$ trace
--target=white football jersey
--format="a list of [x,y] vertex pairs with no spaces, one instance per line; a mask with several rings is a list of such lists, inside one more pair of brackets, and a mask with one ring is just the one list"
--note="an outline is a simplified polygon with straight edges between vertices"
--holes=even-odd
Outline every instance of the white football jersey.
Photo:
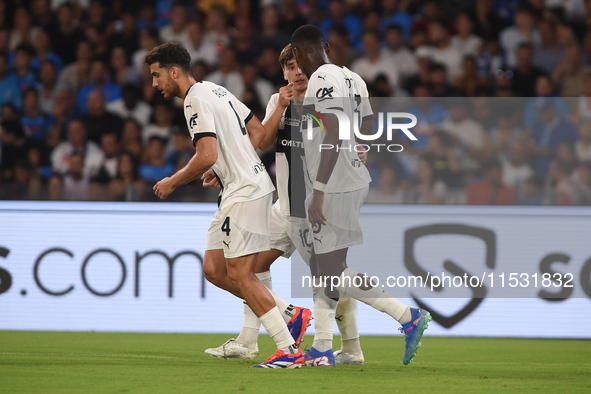
[[[285,109],[278,128],[276,150],[276,179],[278,195],[278,199],[275,203],[281,213],[287,216],[306,218],[305,202],[306,192],[304,154],[303,144],[300,131],[301,115],[293,114],[291,104]],[[264,122],[272,113],[278,104],[279,93],[275,93],[271,97],[267,106]]]
[[[327,109],[337,109],[343,111],[350,120],[351,126],[356,118],[360,124],[363,119],[373,115],[368,99],[369,95],[366,84],[360,76],[346,68],[332,64],[323,64],[310,76],[304,103],[312,112],[303,111],[315,118],[314,111],[320,113]],[[338,193],[358,190],[365,187],[372,181],[367,169],[361,161],[355,148],[356,142],[352,126],[347,130],[348,138],[341,141],[338,158],[325,190],[328,193]],[[325,132],[317,122],[307,117],[308,121],[313,122],[312,139],[308,138],[307,127],[302,127],[302,136],[309,175],[311,180],[315,182],[320,162],[321,154],[320,148],[324,138]]]
[[212,167],[222,187],[220,205],[226,206],[233,203],[255,200],[273,192],[274,186],[264,166],[252,145],[245,126],[253,115],[251,111],[231,93],[223,87],[207,81],[196,83],[189,88],[184,101],[184,112],[190,134],[194,144],[202,137],[211,136],[217,138],[218,159]]

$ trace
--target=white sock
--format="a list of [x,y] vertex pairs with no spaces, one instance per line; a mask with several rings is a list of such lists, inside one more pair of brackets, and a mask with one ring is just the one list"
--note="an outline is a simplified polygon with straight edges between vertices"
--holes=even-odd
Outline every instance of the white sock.
[[286,325],[281,316],[281,313],[277,307],[274,307],[259,318],[266,330],[275,342],[278,349],[290,354],[297,352],[298,347],[296,345],[291,335],[288,330]]
[[293,305],[279,297],[276,293],[269,289],[269,291],[275,301],[276,304],[286,324],[290,321],[294,314],[295,308]]
[[374,308],[389,315],[401,324],[403,324],[411,320],[410,308],[397,300],[377,286],[368,290],[363,290],[353,285],[353,280],[359,273],[347,267],[341,276],[344,279],[341,284],[337,289],[342,295],[347,295],[365,303]]
[[[257,341],[260,329],[260,320],[254,313],[246,303],[244,303],[244,319],[242,329],[236,340],[239,343],[246,345],[247,347],[254,348],[257,346]],[[266,272],[255,274],[260,281],[271,291],[272,285],[271,275],[270,271],[266,271]]]
[[336,310],[338,302],[326,296],[324,287],[314,287],[313,291],[314,299],[314,316],[315,334],[312,346],[320,352],[324,352],[332,348],[333,334],[333,330]]
[[342,341],[341,350],[345,353],[353,354],[357,355],[361,354],[358,325],[358,302],[356,299],[348,297],[340,297],[336,311],[336,320],[341,336]]

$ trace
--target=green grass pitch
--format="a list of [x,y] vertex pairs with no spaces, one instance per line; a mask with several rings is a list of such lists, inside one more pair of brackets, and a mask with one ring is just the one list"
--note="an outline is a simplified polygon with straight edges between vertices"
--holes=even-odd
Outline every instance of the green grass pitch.
[[[361,341],[366,359],[364,366],[338,366],[334,368],[304,368],[293,370],[264,370],[248,368],[253,362],[241,360],[221,360],[210,358],[203,353],[204,348],[221,345],[229,335],[171,334],[28,332],[0,331],[0,393],[39,392],[109,392],[116,393],[139,392],[171,393],[186,392],[236,392],[243,391],[256,393],[277,392],[353,392],[357,393],[466,391],[471,392],[502,391],[571,392],[591,392],[591,340],[537,340],[515,339],[439,338],[425,336],[420,351],[412,364],[405,366],[401,363],[404,344],[402,337],[362,337]],[[262,361],[274,351],[274,345],[268,336],[262,335],[259,340],[261,353],[256,361]],[[335,338],[334,348],[340,348],[340,338]],[[312,337],[307,337],[303,345],[311,343]]]

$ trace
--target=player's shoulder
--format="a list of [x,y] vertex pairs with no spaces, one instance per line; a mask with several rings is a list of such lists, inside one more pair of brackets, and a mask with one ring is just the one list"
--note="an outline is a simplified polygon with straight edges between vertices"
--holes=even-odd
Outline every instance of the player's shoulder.
[[268,102],[268,106],[276,106],[278,102],[279,97],[279,93],[276,93],[272,94]]

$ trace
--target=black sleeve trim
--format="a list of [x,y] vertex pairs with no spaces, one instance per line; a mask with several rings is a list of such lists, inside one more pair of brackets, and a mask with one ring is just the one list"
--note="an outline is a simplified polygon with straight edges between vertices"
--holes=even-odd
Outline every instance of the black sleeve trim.
[[196,146],[197,141],[202,138],[205,137],[213,137],[217,139],[217,137],[216,133],[212,132],[204,132],[200,133],[196,133],[193,137],[192,141],[194,146]]
[[244,119],[244,123],[245,125],[248,124],[249,121],[253,118],[254,114],[252,111],[251,111],[248,116]]
[[335,110],[344,111],[342,107],[329,107],[325,109],[331,110]]

